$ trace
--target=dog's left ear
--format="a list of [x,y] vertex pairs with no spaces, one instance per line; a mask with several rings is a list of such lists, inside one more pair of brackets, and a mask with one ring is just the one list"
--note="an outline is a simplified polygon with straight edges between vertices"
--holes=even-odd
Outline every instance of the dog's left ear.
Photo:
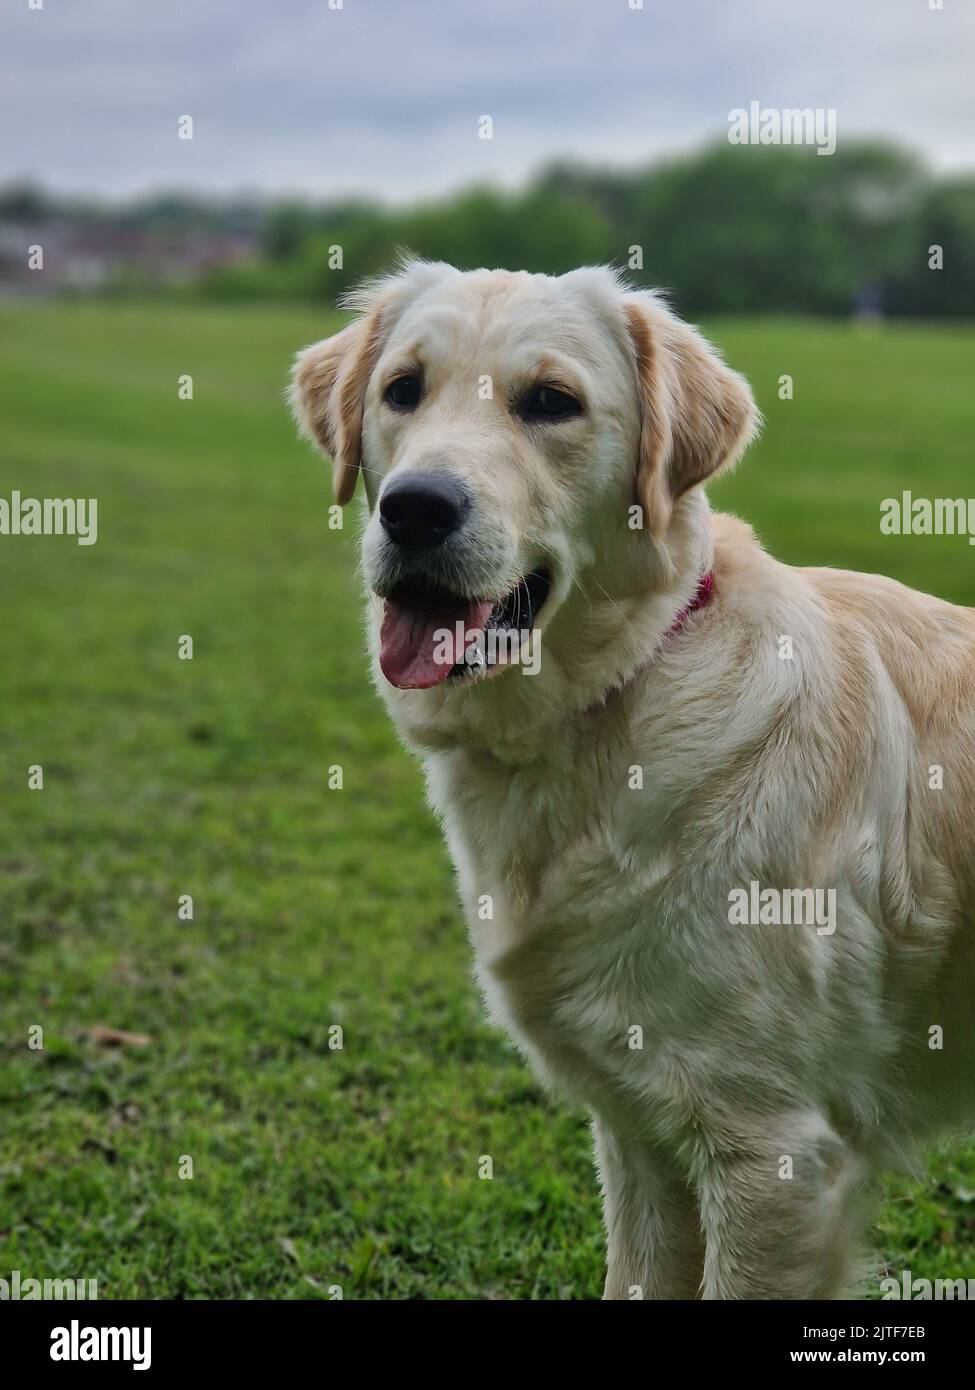
[[728,368],[715,349],[693,328],[680,320],[652,295],[634,294],[625,299],[623,309],[635,358],[642,417],[635,492],[650,533],[657,539],[667,530],[675,502],[690,489],[736,463],[757,430],[760,418],[747,380]]
[[383,307],[380,303],[335,335],[312,345],[298,354],[291,379],[290,400],[301,431],[332,459],[334,494],[339,505],[345,505],[353,496],[360,468],[363,401],[367,382],[378,358],[383,338]]

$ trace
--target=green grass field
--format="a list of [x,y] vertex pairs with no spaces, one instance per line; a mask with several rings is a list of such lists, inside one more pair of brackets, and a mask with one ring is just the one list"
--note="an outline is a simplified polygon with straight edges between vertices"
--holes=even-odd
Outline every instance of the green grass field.
[[[314,311],[70,305],[0,310],[0,495],[98,497],[99,543],[83,548],[70,538],[0,537],[3,660],[0,664],[0,1095],[0,1276],[98,1278],[100,1297],[326,1298],[335,1284],[350,1298],[597,1298],[602,1284],[602,1239],[586,1116],[543,1095],[507,1041],[484,1024],[446,854],[423,801],[419,772],[399,747],[365,675],[351,513],[344,534],[328,530],[326,468],[294,436],[281,394],[292,350],[329,330],[333,319]],[[768,419],[764,438],[712,499],[746,516],[781,559],[879,570],[957,601],[975,603],[971,550],[963,539],[882,538],[879,500],[906,487],[930,497],[970,494],[975,331],[896,326],[872,333],[812,323],[759,320],[708,325],[732,362],[749,376]],[[975,1277],[975,1146],[933,1154],[927,1182],[891,1178],[870,1237],[882,1263],[926,1277]],[[105,1046],[91,1037],[97,1025],[149,1035],[148,1045]],[[780,374],[794,375],[795,400],[777,400]],[[193,635],[195,660],[177,660],[179,635]],[[180,374],[193,374],[194,400],[176,398]],[[44,790],[28,791],[27,768],[43,765]],[[181,894],[194,896],[194,920],[177,919]],[[493,1156],[494,1181],[478,1180],[479,1156]],[[43,1051],[27,1047],[30,1026],[44,1028]],[[344,789],[327,786],[332,764],[344,767]],[[328,1047],[333,1024],[344,1028],[344,1049]],[[182,1156],[193,1158],[193,1180],[179,1177]]]

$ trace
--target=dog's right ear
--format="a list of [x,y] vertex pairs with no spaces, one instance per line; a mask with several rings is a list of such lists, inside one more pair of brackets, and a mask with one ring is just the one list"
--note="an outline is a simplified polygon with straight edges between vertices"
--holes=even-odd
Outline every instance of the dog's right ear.
[[367,383],[378,358],[383,338],[383,307],[380,303],[335,335],[310,346],[298,354],[292,374],[289,397],[300,431],[332,459],[335,501],[344,506],[353,496],[361,462],[361,439],[364,397]]

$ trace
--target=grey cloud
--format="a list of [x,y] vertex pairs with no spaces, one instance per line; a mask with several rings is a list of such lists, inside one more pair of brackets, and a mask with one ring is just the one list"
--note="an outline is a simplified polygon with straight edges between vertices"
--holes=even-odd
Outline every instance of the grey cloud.
[[[323,0],[206,0],[139,0],[48,0],[40,13],[10,2],[0,18],[2,63],[0,179],[28,175],[56,188],[122,194],[165,185],[225,191],[245,187],[327,196],[350,190],[406,198],[481,178],[517,181],[544,159],[573,154],[607,162],[627,162],[686,146],[725,130],[728,110],[756,99],[768,105],[835,105],[841,134],[889,134],[919,149],[940,165],[969,161],[975,101],[970,75],[975,47],[975,13],[953,0],[935,12],[922,0],[820,0],[816,5],[778,0],[646,1],[642,12],[619,0],[349,0],[336,12]],[[475,121],[483,113],[495,118],[495,141],[477,141]],[[176,117],[194,115],[196,140],[176,141]]]

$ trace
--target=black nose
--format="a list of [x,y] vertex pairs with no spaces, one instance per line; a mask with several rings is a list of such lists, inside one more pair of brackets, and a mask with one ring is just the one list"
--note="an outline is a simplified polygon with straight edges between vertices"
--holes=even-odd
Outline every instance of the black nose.
[[384,490],[379,503],[380,521],[387,535],[398,544],[410,548],[437,546],[460,527],[470,507],[470,499],[462,483],[450,475],[412,473],[393,479]]

